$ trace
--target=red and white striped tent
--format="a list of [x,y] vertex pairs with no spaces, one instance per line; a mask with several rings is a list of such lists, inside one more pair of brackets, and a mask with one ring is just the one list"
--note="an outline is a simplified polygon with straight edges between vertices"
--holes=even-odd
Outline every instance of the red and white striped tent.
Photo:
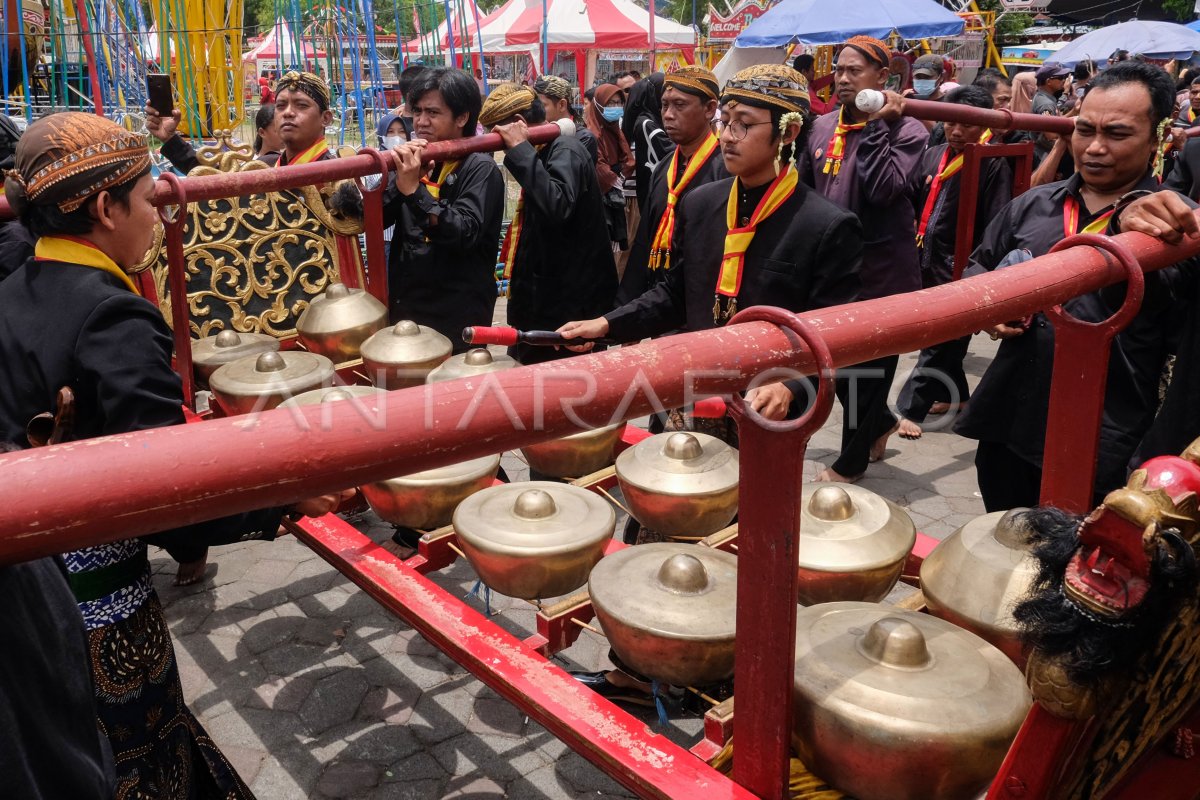
[[[299,57],[295,39],[287,21],[280,17],[267,31],[260,41],[255,43],[251,40],[246,43],[256,45],[242,57],[243,62],[276,62],[272,65],[282,68],[293,64],[306,63],[327,56],[324,51],[315,49],[309,41],[301,41],[303,58]],[[283,64],[279,64],[281,52]]]
[[[546,44],[550,61],[560,52],[573,53],[581,72],[590,51],[607,50],[650,51],[650,12],[630,0],[546,0],[548,6],[545,19],[547,31]],[[543,0],[508,0],[503,5],[480,20],[479,29],[470,18],[465,30],[454,29],[454,48],[486,53],[529,53],[540,73],[543,32]],[[696,37],[691,27],[658,16],[654,18],[654,50],[681,50],[688,61],[693,60]]]
[[[471,37],[469,44],[465,49],[475,54],[478,50],[478,40],[476,36],[476,20],[482,21],[486,16],[472,0],[452,0],[450,5],[452,16],[450,21],[444,20],[435,28],[414,39],[407,41],[404,46],[405,53],[416,55],[449,53],[451,21],[453,25],[453,46],[456,51],[464,49],[462,42],[468,29]],[[420,18],[414,6],[413,13],[413,20],[420,28]]]

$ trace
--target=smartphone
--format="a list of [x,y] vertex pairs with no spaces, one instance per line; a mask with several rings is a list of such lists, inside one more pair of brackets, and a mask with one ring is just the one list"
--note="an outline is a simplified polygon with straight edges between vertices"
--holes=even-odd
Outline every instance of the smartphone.
[[147,84],[148,104],[157,111],[161,116],[170,117],[174,109],[172,88],[170,75],[161,73],[148,73],[147,78]]

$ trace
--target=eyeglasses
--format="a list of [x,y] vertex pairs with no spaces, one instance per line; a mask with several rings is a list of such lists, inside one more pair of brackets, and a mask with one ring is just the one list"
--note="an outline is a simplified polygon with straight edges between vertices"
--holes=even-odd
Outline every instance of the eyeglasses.
[[771,125],[770,121],[754,123],[744,123],[736,120],[727,122],[718,119],[715,122],[715,129],[718,137],[722,136],[727,131],[731,140],[736,141],[740,141],[744,140],[750,128],[759,125]]

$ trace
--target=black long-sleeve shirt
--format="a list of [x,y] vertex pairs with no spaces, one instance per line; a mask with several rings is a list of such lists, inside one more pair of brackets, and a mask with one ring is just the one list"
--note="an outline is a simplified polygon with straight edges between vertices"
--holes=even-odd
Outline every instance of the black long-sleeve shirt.
[[[508,151],[503,162],[523,191],[523,216],[510,285],[508,323],[517,328],[554,330],[569,321],[596,317],[610,309],[618,282],[595,168],[585,146],[573,137],[559,137],[537,149],[526,141]],[[572,355],[568,351],[519,345],[509,351],[519,362],[528,364]]]
[[[37,414],[55,411],[59,388],[71,386],[75,399],[74,425],[65,440],[76,440],[184,424],[182,385],[171,365],[173,340],[166,322],[155,305],[129,291],[117,278],[93,267],[32,259],[0,284],[0,441],[27,448],[26,425]],[[162,547],[177,542],[213,545],[237,541],[250,534],[257,538],[274,538],[283,509],[266,509],[180,528],[145,539]]]
[[[1097,493],[1108,491],[1125,483],[1126,465],[1155,415],[1159,378],[1169,346],[1169,332],[1163,320],[1172,307],[1177,270],[1172,268],[1146,275],[1144,298],[1139,312],[1127,328],[1115,337],[1110,355],[1095,486]],[[1005,444],[1014,454],[1034,465],[1042,465],[1054,356],[1054,329],[1042,313],[1034,315],[1026,333],[1003,341],[954,430],[973,439]],[[1069,196],[1079,203],[1079,230],[1102,215],[1106,208],[1089,213],[1081,195],[1082,179],[1077,174],[1070,179],[1037,187],[1014,199],[988,227],[965,275],[970,276],[994,269],[1011,251],[1023,249],[1038,257],[1064,238],[1064,207]],[[1082,321],[1099,322],[1114,314],[1124,300],[1124,283],[1072,299],[1062,305],[1069,314]],[[1136,188],[1154,190],[1159,184],[1149,173]],[[1007,269],[1029,269],[1025,263]]]
[[[393,182],[385,192],[384,227],[396,224],[387,264],[391,321],[407,319],[426,325],[449,337],[457,353],[469,347],[461,340],[464,326],[491,325],[497,294],[495,274],[499,236],[504,209],[504,181],[491,153],[476,153],[466,156],[444,181],[436,201],[423,183],[411,197],[400,196]],[[435,166],[435,176],[442,165]]]

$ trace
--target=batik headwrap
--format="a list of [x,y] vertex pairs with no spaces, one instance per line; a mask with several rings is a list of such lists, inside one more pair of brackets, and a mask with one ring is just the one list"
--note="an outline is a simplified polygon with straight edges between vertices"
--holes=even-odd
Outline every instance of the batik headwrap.
[[547,75],[537,79],[533,86],[535,93],[548,96],[556,100],[571,100],[573,93],[571,85],[567,80],[557,76]]
[[722,104],[738,100],[750,101],[754,105],[779,108],[786,112],[806,112],[810,109],[807,79],[800,73],[785,65],[764,64],[752,66],[737,73],[725,85],[721,99]]
[[869,36],[861,35],[850,38],[845,45],[854,49],[881,68],[885,68],[889,66],[891,59],[891,52],[887,45],[880,40]]
[[320,77],[312,73],[307,72],[289,71],[276,84],[276,93],[286,90],[303,92],[315,101],[323,113],[330,108],[330,91],[326,82]]
[[75,211],[94,195],[136,179],[150,170],[150,158],[147,139],[101,116],[78,112],[61,112],[33,121],[19,141],[15,151],[14,168],[5,172],[5,193],[15,212],[19,214],[29,206],[56,205],[64,214]]
[[485,126],[491,126],[530,109],[537,96],[531,88],[513,83],[504,83],[492,90],[484,102],[480,113],[479,122]]
[[666,74],[664,80],[665,86],[672,87],[699,97],[702,101],[719,100],[720,89],[716,77],[711,71],[699,66],[684,66],[676,71]]

